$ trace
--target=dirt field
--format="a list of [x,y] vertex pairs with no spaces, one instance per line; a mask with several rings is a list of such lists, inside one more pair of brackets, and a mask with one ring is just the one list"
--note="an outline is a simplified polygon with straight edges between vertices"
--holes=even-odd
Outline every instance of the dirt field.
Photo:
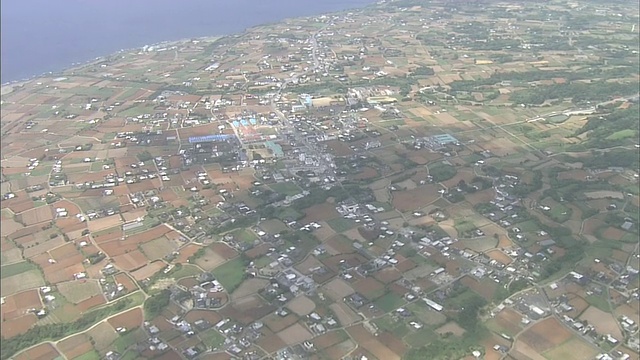
[[500,250],[496,249],[497,250],[492,250],[487,252],[486,255],[488,255],[491,259],[495,260],[500,263],[501,263],[505,265],[511,264],[512,260],[510,257]]
[[197,259],[196,259],[195,263],[199,266],[206,271],[210,271],[214,269],[220,265],[225,262],[225,259],[220,255],[215,252],[210,248],[205,248],[205,254]]
[[137,286],[136,285],[127,274],[123,273],[120,273],[114,277],[115,281],[119,284],[121,284],[130,292],[137,290]]
[[[332,360],[339,360],[344,358],[354,350],[358,346],[352,340],[348,339],[335,345],[325,350],[324,353]],[[374,360],[372,356],[367,358]]]
[[438,188],[434,185],[425,185],[412,190],[401,191],[393,192],[392,195],[393,199],[392,203],[395,208],[402,212],[411,211],[425,207],[439,198]]
[[325,203],[314,205],[308,208],[304,211],[306,215],[301,221],[302,224],[307,224],[311,222],[326,221],[335,218],[340,217],[340,215],[335,208],[335,204],[325,202]]
[[288,345],[293,345],[313,338],[313,335],[305,328],[300,324],[296,324],[278,333],[278,335],[282,341],[283,341]]
[[8,320],[2,322],[2,326],[0,330],[2,337],[7,339],[15,336],[21,334],[25,333],[37,322],[37,318],[34,314],[30,313],[29,314],[18,317]]
[[188,263],[188,258],[190,257],[198,251],[198,250],[203,247],[194,244],[190,244],[184,247],[179,251],[180,253],[176,260],[177,263]]
[[238,256],[238,251],[237,253],[234,249],[223,243],[215,243],[211,245],[211,249],[216,253],[226,260],[232,259]]
[[291,326],[297,322],[299,318],[294,314],[290,314],[284,317],[282,317],[274,313],[269,315],[262,319],[263,323],[272,331],[277,333]]
[[203,319],[207,321],[212,324],[218,323],[222,318],[218,313],[214,311],[204,310],[190,310],[185,316],[185,320],[189,322],[194,322],[198,320]]
[[24,352],[15,357],[15,360],[46,360],[57,359],[61,354],[50,344],[46,343],[45,344],[39,345]]
[[37,288],[32,290],[29,290],[10,296],[5,297],[4,304],[0,307],[0,311],[3,320],[10,320],[24,315],[30,308],[40,308],[42,304]]
[[328,296],[335,301],[341,301],[346,297],[356,292],[350,285],[340,278],[336,278],[328,283],[324,286],[324,290],[327,296]]
[[57,348],[69,359],[73,359],[77,357],[90,351],[92,348],[89,337],[84,334],[79,334],[65,340],[61,341],[56,344]]
[[464,335],[465,331],[464,329],[460,327],[457,323],[453,322],[449,322],[435,330],[438,334],[445,335],[443,334],[451,333],[455,335],[460,337],[460,336]]
[[401,358],[399,355],[393,352],[387,347],[380,342],[367,330],[361,325],[357,325],[347,329],[347,331],[356,342],[362,347],[379,359],[390,360],[400,360]]
[[518,333],[521,329],[521,325],[522,315],[511,309],[506,308],[497,314],[493,320],[501,329],[500,331],[503,331],[509,335],[514,335]]
[[618,240],[622,239],[626,234],[627,233],[622,230],[617,228],[612,227],[608,227],[602,232],[602,236],[607,239]]
[[314,310],[316,306],[314,302],[306,296],[302,295],[297,297],[289,302],[287,305],[288,308],[299,316],[304,316],[310,314]]
[[95,296],[81,302],[76,306],[77,311],[81,312],[85,312],[93,308],[106,303],[106,299],[105,299],[104,295],[100,294]]
[[44,285],[45,284],[44,280],[40,274],[38,270],[32,270],[5,278],[0,280],[0,292],[3,296],[7,296],[13,294],[26,290],[36,288]]
[[561,324],[554,318],[548,318],[537,323],[522,333],[518,339],[525,343],[539,353],[542,353],[567,341],[572,337],[572,333]]
[[591,305],[580,317],[581,320],[587,320],[589,324],[593,325],[598,333],[603,334],[610,334],[614,337],[618,339],[624,338],[618,326],[616,319],[609,313],[607,313]]
[[310,256],[301,263],[295,266],[296,269],[302,273],[302,274],[307,275],[311,273],[310,269],[311,269],[323,266],[323,264],[313,256]]
[[361,319],[361,317],[357,314],[347,305],[344,302],[340,301],[330,305],[330,308],[334,313],[338,319],[339,323],[343,326],[348,326],[352,324]]
[[278,350],[287,346],[287,345],[277,334],[272,333],[262,336],[257,343],[264,351],[270,352],[274,352]]
[[558,347],[554,348],[543,355],[549,360],[573,360],[592,359],[600,352],[584,341],[577,337],[573,337],[572,339]]
[[53,212],[50,206],[42,206],[37,208],[26,211],[22,213],[18,216],[26,226],[28,226],[52,220],[53,218]]
[[141,268],[133,272],[131,272],[131,276],[138,281],[140,281],[150,277],[165,267],[165,262],[157,261],[152,263],[148,264]]
[[122,222],[120,215],[113,215],[107,217],[101,218],[94,220],[88,222],[88,227],[91,232],[97,232],[115,227],[121,224]]
[[108,323],[115,329],[119,327],[123,327],[127,329],[132,329],[138,327],[142,325],[143,317],[142,308],[135,308],[116,316],[108,319]]
[[114,256],[113,259],[115,264],[120,268],[124,270],[129,271],[140,268],[146,264],[148,260],[143,253],[136,249],[130,252],[120,255]]
[[522,341],[517,339],[514,346],[510,352],[511,359],[515,359],[520,360],[520,359],[527,360],[548,360],[542,356],[534,349]]
[[232,301],[238,299],[251,295],[258,293],[262,289],[269,285],[269,280],[256,278],[246,279],[231,295]]
[[347,337],[346,333],[341,330],[333,331],[324,334],[313,339],[314,346],[319,350],[325,349],[344,341]]
[[111,345],[119,336],[118,334],[108,322],[103,322],[98,325],[87,332],[87,335],[91,337],[95,343],[95,348],[100,352],[107,350]]
[[77,304],[85,300],[102,293],[100,286],[97,281],[93,280],[75,280],[57,284],[57,287],[60,292],[66,299],[75,304]]

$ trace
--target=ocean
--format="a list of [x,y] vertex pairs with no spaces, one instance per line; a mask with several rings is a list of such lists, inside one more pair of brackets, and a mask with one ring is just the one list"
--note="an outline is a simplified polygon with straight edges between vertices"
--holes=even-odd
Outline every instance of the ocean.
[[0,5],[0,83],[5,83],[24,79],[51,71],[55,72],[71,67],[73,63],[81,63],[125,49],[134,48],[164,41],[173,41],[188,38],[233,34],[257,25],[276,22],[286,18],[315,15],[365,6],[375,0],[151,0],[1,0]]

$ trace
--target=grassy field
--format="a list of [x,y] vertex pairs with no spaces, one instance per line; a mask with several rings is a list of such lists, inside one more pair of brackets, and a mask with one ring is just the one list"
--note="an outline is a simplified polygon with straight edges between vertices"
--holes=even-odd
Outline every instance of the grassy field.
[[213,349],[217,349],[225,342],[225,337],[216,330],[212,328],[199,335],[203,343],[208,347]]
[[232,232],[232,233],[236,239],[237,240],[241,242],[253,244],[257,237],[255,233],[249,229],[238,229]]
[[278,209],[281,211],[278,211],[277,217],[282,220],[289,219],[298,219],[305,215],[301,213],[290,207],[289,207]]
[[518,223],[517,226],[521,231],[522,232],[535,232],[539,230],[539,228],[537,224],[534,220],[528,220],[521,223]]
[[282,194],[289,196],[295,195],[301,193],[302,191],[295,183],[289,182],[280,182],[282,183],[278,183],[269,185],[269,186],[273,191],[277,193]]
[[390,292],[375,300],[374,304],[380,308],[385,312],[389,312],[394,310],[398,308],[406,302],[398,295],[394,293]]
[[338,233],[342,233],[343,232],[351,229],[355,227],[356,223],[350,220],[346,219],[339,217],[341,218],[337,218],[333,219],[327,221],[328,225],[335,231]]
[[254,259],[254,264],[257,268],[261,268],[266,266],[273,262],[274,260],[267,256],[263,256],[259,258],[255,260]]
[[428,328],[423,328],[408,335],[403,340],[408,344],[413,347],[419,347],[438,339],[439,335],[432,330]]
[[74,358],[74,360],[98,360],[101,358],[98,352],[94,349],[92,349],[92,350],[78,357]]
[[591,305],[601,310],[606,312],[610,312],[611,308],[608,302],[604,297],[600,296],[593,295],[585,296],[585,300]]
[[376,319],[372,322],[381,330],[388,331],[392,333],[397,337],[402,338],[410,332],[410,330],[405,323],[399,320],[394,320],[391,315],[386,315],[386,316]]
[[115,340],[113,344],[113,349],[118,352],[122,354],[125,350],[136,343],[136,339],[140,336],[136,333],[143,332],[139,328],[137,331],[129,332]]
[[459,234],[465,233],[470,231],[476,228],[476,226],[473,222],[463,219],[457,218],[459,219],[455,219],[455,223],[454,226],[458,233]]
[[237,288],[244,279],[245,271],[245,263],[243,259],[239,257],[229,261],[216,268],[212,272],[216,279],[223,285],[227,292],[231,292]]
[[23,273],[32,270],[38,270],[37,266],[28,262],[25,261],[17,263],[0,267],[0,278],[4,279],[5,278]]
[[626,138],[635,137],[636,137],[636,131],[632,129],[624,129],[626,130],[621,130],[614,133],[608,136],[606,139],[611,140],[621,140]]

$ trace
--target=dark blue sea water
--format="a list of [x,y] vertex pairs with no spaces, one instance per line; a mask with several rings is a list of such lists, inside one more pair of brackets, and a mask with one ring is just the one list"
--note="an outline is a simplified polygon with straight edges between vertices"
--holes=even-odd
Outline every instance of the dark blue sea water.
[[275,22],[285,18],[314,15],[364,6],[375,0],[146,0],[1,0],[0,5],[0,49],[0,81],[4,83],[51,71],[59,71],[69,67],[76,62],[83,62],[124,49],[137,47],[168,40],[237,33],[256,25]]

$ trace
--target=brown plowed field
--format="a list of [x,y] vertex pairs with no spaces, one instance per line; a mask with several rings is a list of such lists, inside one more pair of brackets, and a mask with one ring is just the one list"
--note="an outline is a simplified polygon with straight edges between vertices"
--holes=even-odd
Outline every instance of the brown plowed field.
[[56,344],[58,349],[69,359],[73,359],[88,352],[93,348],[88,337],[83,334],[79,334],[59,342]]
[[238,252],[224,243],[215,243],[211,245],[212,250],[221,256],[226,260],[232,259],[238,256]]
[[213,325],[217,324],[223,318],[218,313],[214,311],[204,310],[190,310],[185,316],[185,320],[192,323],[198,320],[203,319],[207,321]]
[[425,185],[411,190],[392,192],[393,201],[392,199],[393,207],[402,212],[411,211],[425,207],[439,198],[438,188],[434,185]]
[[115,329],[119,327],[123,327],[129,329],[135,328],[141,326],[143,321],[143,316],[141,308],[134,308],[124,313],[120,314],[108,319],[109,324]]
[[149,278],[165,267],[165,263],[161,261],[157,261],[152,263],[148,264],[137,270],[131,273],[131,275],[135,280],[140,281]]
[[26,351],[15,357],[15,360],[49,360],[58,358],[61,354],[50,344],[45,343],[37,346],[31,349]]
[[304,211],[306,215],[301,221],[302,224],[307,224],[311,222],[326,221],[335,218],[340,217],[340,215],[335,208],[335,204],[326,202],[325,203],[317,204],[312,206],[308,208]]
[[104,296],[105,295],[99,294],[83,301],[77,304],[76,307],[78,311],[83,313],[96,307],[100,305],[106,304],[106,300]]
[[380,341],[361,325],[357,325],[347,329],[347,331],[356,342],[362,347],[374,355],[377,359],[392,360],[400,360],[401,356],[395,353],[390,349],[381,343]]
[[[131,252],[113,257],[114,263],[117,267],[122,269],[126,271],[131,271],[140,268],[146,264],[148,260],[143,253],[136,249]],[[138,279],[137,278],[134,274],[134,278]],[[143,279],[147,277],[141,278]]]
[[572,333],[567,329],[555,318],[548,318],[537,323],[520,335],[519,339],[539,353],[542,353],[567,341],[572,337]]
[[3,338],[7,339],[15,336],[21,334],[25,333],[37,322],[37,318],[34,314],[30,313],[25,315],[18,317],[2,322],[2,325],[0,329]]
[[278,335],[287,345],[292,345],[297,344],[306,340],[309,340],[313,338],[313,335],[304,327],[300,324],[296,324],[284,330],[279,332]]

